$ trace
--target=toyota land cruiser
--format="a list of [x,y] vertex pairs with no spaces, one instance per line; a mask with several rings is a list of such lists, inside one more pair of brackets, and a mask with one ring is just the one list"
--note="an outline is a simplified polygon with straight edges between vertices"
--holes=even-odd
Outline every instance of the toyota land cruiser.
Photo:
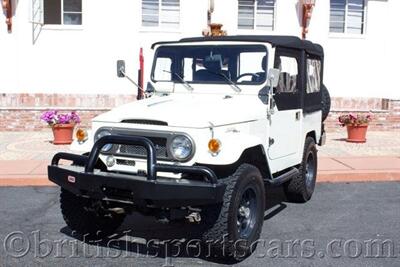
[[[282,185],[289,201],[304,202],[310,200],[315,188],[317,172],[317,145],[323,145],[325,138],[323,122],[329,111],[330,100],[328,92],[323,85],[323,73],[324,53],[320,45],[291,36],[222,36],[212,37],[186,38],[173,42],[160,42],[153,45],[154,59],[144,99],[118,107],[93,119],[91,131],[78,130],[77,138],[71,147],[77,154],[57,153],[48,169],[49,179],[61,187],[61,210],[67,225],[80,234],[105,235],[113,233],[123,221],[125,216],[134,211],[166,221],[183,220],[198,224],[199,233],[204,244],[209,243],[219,251],[225,249],[227,257],[232,257],[234,250],[238,250],[243,255],[250,255],[254,243],[259,238],[264,219],[265,201],[265,185]],[[71,165],[58,164],[61,159],[73,161]]]

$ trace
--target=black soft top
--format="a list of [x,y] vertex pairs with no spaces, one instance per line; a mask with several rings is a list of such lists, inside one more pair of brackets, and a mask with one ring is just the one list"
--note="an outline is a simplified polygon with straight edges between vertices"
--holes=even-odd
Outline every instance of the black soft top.
[[151,46],[152,50],[156,45],[180,43],[194,42],[217,41],[224,41],[247,42],[264,42],[269,43],[273,46],[285,47],[304,50],[311,54],[323,57],[323,49],[321,45],[312,42],[307,40],[303,40],[295,36],[271,35],[233,35],[231,36],[205,37],[198,37],[184,38],[178,41],[160,42],[155,43]]

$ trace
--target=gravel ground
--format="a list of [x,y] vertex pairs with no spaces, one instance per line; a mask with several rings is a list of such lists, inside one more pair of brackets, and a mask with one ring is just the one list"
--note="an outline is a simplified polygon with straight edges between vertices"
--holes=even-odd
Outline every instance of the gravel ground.
[[53,145],[52,143],[53,137],[50,128],[49,131],[39,132],[0,132],[0,160],[50,160],[54,154],[60,151],[69,151],[69,145]]
[[345,129],[341,129],[341,131],[331,132],[327,134],[327,140],[326,145],[319,148],[320,156],[334,157],[355,156],[400,156],[400,132],[387,132],[371,131],[367,132],[367,143],[350,143],[345,141],[347,134]]

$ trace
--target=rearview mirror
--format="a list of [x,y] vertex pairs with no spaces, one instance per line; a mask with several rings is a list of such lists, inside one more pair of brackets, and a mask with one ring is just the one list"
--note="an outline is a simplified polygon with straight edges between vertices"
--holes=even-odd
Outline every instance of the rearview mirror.
[[125,77],[125,61],[123,60],[117,60],[117,76],[121,78]]
[[203,65],[206,69],[210,70],[214,70],[217,72],[218,72],[222,69],[223,63],[222,55],[218,54],[214,54],[216,55],[211,55],[206,57],[204,60]]
[[272,68],[268,70],[268,74],[267,79],[271,87],[275,87],[277,86],[279,81],[280,71],[279,69]]

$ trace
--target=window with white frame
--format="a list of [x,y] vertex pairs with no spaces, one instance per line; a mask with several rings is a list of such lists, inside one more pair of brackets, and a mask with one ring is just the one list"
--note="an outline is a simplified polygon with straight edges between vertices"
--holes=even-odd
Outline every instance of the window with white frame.
[[69,25],[82,25],[82,0],[43,0],[43,20],[44,24]]
[[365,27],[366,9],[365,0],[330,0],[330,32],[337,33],[361,34],[365,34]]
[[180,22],[180,0],[142,0],[142,26],[147,27],[152,27],[175,28],[179,28]]
[[276,0],[238,0],[238,29],[252,29],[267,30],[271,31],[274,30],[275,18],[275,4]]

